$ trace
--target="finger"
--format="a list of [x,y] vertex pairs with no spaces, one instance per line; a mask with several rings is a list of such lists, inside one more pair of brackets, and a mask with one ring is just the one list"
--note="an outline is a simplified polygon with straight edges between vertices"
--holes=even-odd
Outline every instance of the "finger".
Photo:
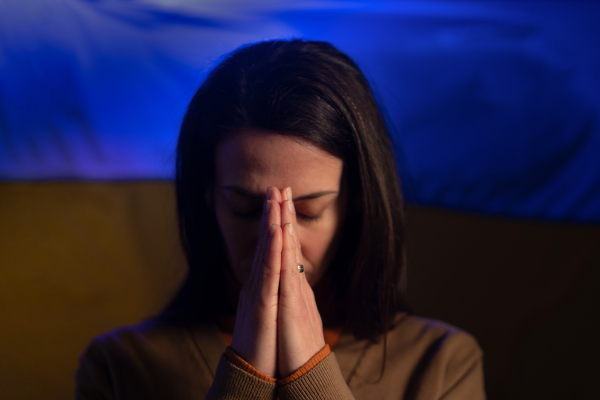
[[267,192],[268,198],[273,206],[268,215],[267,227],[272,225],[276,225],[280,226],[282,225],[281,218],[281,212],[280,208],[281,198],[281,194],[278,188],[274,187],[268,187]]
[[[270,200],[270,205],[267,218],[268,222],[267,233],[267,246],[265,246],[265,251],[264,266],[261,277],[265,283],[267,291],[272,292],[277,296],[279,285],[279,281],[281,262],[282,240],[281,225],[281,217],[280,206],[274,200]],[[278,188],[271,188],[270,194],[272,195],[275,191],[279,192]]]
[[270,188],[269,186],[271,196],[270,200],[274,201],[278,203],[281,203],[283,199],[283,197],[280,190],[276,187],[275,186],[271,186]]
[[[281,224],[280,219],[279,200],[281,197],[280,192],[278,188],[268,187],[266,191],[266,196],[265,201],[263,204],[263,211],[259,227],[259,232],[253,265],[248,278],[248,284],[252,287],[260,283],[260,279],[262,278],[262,271],[264,267],[269,238],[269,226],[273,224]],[[278,207],[273,207],[273,201],[275,201]]]
[[279,225],[273,224],[269,226],[269,239],[266,251],[266,256],[262,276],[262,283],[260,286],[261,300],[262,306],[268,309],[273,307],[277,307],[279,290],[281,264],[282,260],[281,256],[282,246],[282,231]]
[[[290,196],[286,194],[283,201],[281,205],[281,218],[282,226],[289,224],[293,227],[292,231],[294,232],[292,236],[294,252],[294,264],[297,272],[298,265],[301,264],[301,256],[299,259],[298,250],[298,242],[296,238],[297,225],[296,222],[296,217],[294,205],[292,200],[289,200]],[[290,188],[286,188],[284,192],[291,191]]]
[[282,192],[283,199],[281,204],[281,208],[282,226],[286,224],[295,224],[296,220],[295,213],[295,209],[293,203],[291,189],[290,187],[286,187]]
[[[274,186],[267,188],[267,198],[269,198],[269,209],[267,213],[267,224],[265,228],[266,242],[264,249],[263,258],[261,261],[264,265],[259,279],[268,281],[266,291],[273,290],[273,285],[275,285],[275,295],[277,295],[279,284],[279,279],[281,259],[281,218],[280,205],[277,199],[281,199],[280,190]],[[273,269],[273,262],[268,258],[273,256],[272,252],[276,252],[277,262],[277,267]],[[275,228],[279,232],[273,237]],[[275,281],[270,280],[273,277],[277,280]]]
[[268,242],[268,216],[272,207],[271,201],[265,200],[263,204],[263,211],[261,216],[261,220],[259,224],[259,233],[256,247],[252,267],[248,279],[247,285],[252,286],[257,285],[259,276],[264,264],[265,253]]
[[[297,219],[295,210],[295,206],[293,202],[292,191],[291,187],[287,187],[284,191],[284,202],[286,206],[285,211],[289,211],[289,213],[286,212],[285,219],[281,220],[283,224],[288,223],[294,224],[294,227],[297,228]],[[296,246],[296,260],[297,264],[303,264],[303,259],[301,251],[301,245],[298,233],[298,229],[294,229],[294,238]]]
[[[294,227],[297,229],[294,229],[294,236],[296,247],[296,260],[298,265],[304,264],[302,255],[300,238],[299,237],[299,231],[298,226],[296,222],[296,218],[295,207],[294,205]],[[305,277],[305,274],[301,274],[304,275]]]
[[281,266],[280,287],[280,300],[282,306],[297,306],[301,298],[300,287],[300,275],[297,267],[295,241],[293,235],[294,224],[288,223],[283,225],[282,234]]

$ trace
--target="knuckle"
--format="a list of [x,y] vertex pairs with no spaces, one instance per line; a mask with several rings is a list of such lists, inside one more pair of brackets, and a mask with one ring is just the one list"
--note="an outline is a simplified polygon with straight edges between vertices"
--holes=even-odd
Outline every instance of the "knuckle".
[[294,289],[296,289],[300,290],[300,283],[298,279],[295,279],[301,274],[298,274],[296,265],[295,265],[291,268],[282,268],[280,272],[280,278],[285,280],[285,281],[289,283],[293,282],[294,284]]
[[278,306],[278,297],[277,293],[266,293],[261,296],[260,297],[257,303],[258,307],[264,311],[269,311]]
[[280,271],[277,271],[272,268],[265,268],[263,272],[263,276],[265,280],[270,280],[275,278],[279,279],[280,275]]
[[301,307],[300,306],[299,302],[292,298],[290,298],[282,304],[279,305],[280,311],[284,311],[286,313],[286,317],[296,319]]
[[287,250],[291,249],[296,250],[296,244],[294,240],[285,240],[283,244],[283,248]]

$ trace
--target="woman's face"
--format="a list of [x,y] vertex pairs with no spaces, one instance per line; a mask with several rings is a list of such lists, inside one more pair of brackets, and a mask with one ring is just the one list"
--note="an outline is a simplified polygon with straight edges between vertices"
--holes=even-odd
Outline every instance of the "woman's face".
[[274,186],[280,189],[291,187],[297,216],[296,231],[300,240],[306,277],[312,286],[320,280],[335,254],[340,230],[346,211],[347,196],[342,180],[343,163],[341,159],[301,139],[260,130],[246,130],[229,136],[218,145],[216,152],[216,184],[214,198],[216,218],[226,245],[229,260],[235,275],[241,284],[245,283],[251,269],[257,242],[263,203],[267,187]]

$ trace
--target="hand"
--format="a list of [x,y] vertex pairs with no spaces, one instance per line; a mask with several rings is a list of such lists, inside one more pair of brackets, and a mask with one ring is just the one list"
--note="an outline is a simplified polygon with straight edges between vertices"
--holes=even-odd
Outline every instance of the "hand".
[[278,370],[277,362],[278,308],[278,296],[282,255],[282,237],[280,205],[282,199],[280,191],[277,187],[269,187],[267,193],[260,224],[259,238],[251,272],[240,293],[231,348],[257,370],[270,377],[276,377]]
[[278,331],[278,370],[281,377],[287,377],[303,365],[313,356],[321,350],[325,345],[321,318],[317,308],[314,295],[304,273],[299,273],[298,264],[303,264],[303,260],[296,222],[296,217],[291,188],[288,187],[282,191],[281,195],[283,199],[281,203],[282,248],[281,252],[278,315],[277,327]]

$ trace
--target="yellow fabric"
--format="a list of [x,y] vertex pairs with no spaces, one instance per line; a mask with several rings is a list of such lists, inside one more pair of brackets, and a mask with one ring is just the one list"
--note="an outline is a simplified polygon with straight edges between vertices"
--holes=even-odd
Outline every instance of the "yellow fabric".
[[[180,282],[185,272],[185,263],[178,242],[172,181],[143,182],[0,182],[0,399],[72,399],[77,358],[93,336],[124,324],[135,323],[161,309]],[[486,382],[489,393],[520,393],[539,388],[542,382],[557,381],[594,369],[594,357],[583,357],[595,339],[589,324],[590,307],[598,302],[597,286],[600,261],[600,227],[506,219],[413,206],[406,209],[409,268],[409,300],[417,313],[448,321],[474,334],[486,352]],[[594,397],[593,379],[588,386],[579,384],[570,388],[577,398]],[[550,364],[545,361],[546,349],[556,345],[563,349]]]
[[0,399],[72,399],[77,359],[93,336],[120,325],[134,323],[159,311],[177,288],[186,271],[176,229],[173,186],[171,182],[86,183],[81,182],[15,183],[0,182]]

